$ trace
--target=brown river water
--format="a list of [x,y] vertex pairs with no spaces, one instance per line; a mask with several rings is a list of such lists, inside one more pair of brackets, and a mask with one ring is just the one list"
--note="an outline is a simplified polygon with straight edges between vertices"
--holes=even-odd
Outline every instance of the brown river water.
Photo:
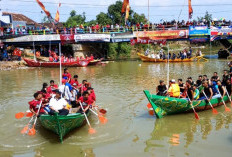
[[[24,135],[20,134],[21,129],[28,123],[29,119],[25,118],[18,120],[14,117],[15,113],[20,112],[25,112],[28,108],[28,102],[34,98],[32,96],[35,91],[42,89],[42,82],[48,82],[53,78],[57,83],[59,76],[59,69],[51,68],[34,68],[18,70],[4,71],[0,71],[0,134],[0,156],[6,157],[11,156],[17,157],[44,156],[65,156],[92,157],[96,156],[101,157],[116,157],[120,156],[127,157],[139,157],[143,156],[166,157],[180,157],[184,156],[191,157],[199,156],[212,157],[230,157],[232,153],[232,112],[225,113],[223,106],[217,108],[219,115],[213,115],[211,110],[205,111],[199,113],[200,121],[195,120],[193,113],[167,116],[162,119],[158,119],[154,116],[150,116],[146,107],[148,102],[143,92],[144,89],[149,89],[153,94],[160,79],[167,80],[167,64],[163,63],[154,64],[150,63],[143,63],[139,61],[127,61],[125,62],[111,62],[104,66],[100,66],[81,68],[70,68],[70,74],[79,74],[79,80],[86,79],[91,83],[95,90],[97,97],[97,104],[108,110],[107,115],[108,123],[104,125],[100,123],[94,115],[90,115],[90,122],[97,133],[93,135],[89,135],[87,125],[75,130],[65,137],[63,144],[59,143],[58,137],[54,134],[41,127],[39,122],[36,127],[37,132],[35,136]],[[227,61],[223,60],[212,60],[208,62],[176,63],[170,63],[170,77],[175,79],[182,78],[184,81],[188,76],[192,76],[196,81],[198,74],[206,74],[211,76],[215,70],[222,76],[222,70],[228,69]]]

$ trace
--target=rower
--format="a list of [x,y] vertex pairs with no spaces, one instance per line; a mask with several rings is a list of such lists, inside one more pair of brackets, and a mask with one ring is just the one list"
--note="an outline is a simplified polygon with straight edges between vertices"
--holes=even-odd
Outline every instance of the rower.
[[74,76],[70,83],[71,84],[73,88],[77,89],[79,85],[78,79],[78,75],[74,75]]
[[[203,100],[208,98],[208,100],[211,100],[213,95],[213,93],[212,89],[209,85],[208,81],[203,81],[203,84],[202,84],[204,88],[203,90],[205,94],[205,95],[202,93],[201,92],[201,97],[197,100]],[[206,94],[207,98],[205,97]]]
[[169,84],[170,86],[168,90],[168,95],[171,97],[176,97],[176,98],[180,97],[180,88],[178,84],[176,84],[174,79],[172,79],[172,81],[171,79],[169,83],[171,84]]
[[199,99],[199,95],[200,93],[198,89],[198,85],[196,84],[193,85],[194,96],[194,100],[198,100]]
[[226,86],[225,86],[227,91],[230,96],[231,94],[231,80],[229,78],[226,82]]
[[66,67],[64,70],[64,72],[62,76],[63,79],[67,79],[69,83],[71,80],[71,75]]
[[230,77],[227,70],[224,70],[224,73],[222,79],[223,77],[222,81],[222,85],[226,85],[226,79],[227,81]]
[[157,95],[164,96],[166,94],[167,90],[167,86],[165,85],[163,80],[158,81],[160,82],[160,85],[157,86],[156,91]]
[[194,100],[194,92],[191,85],[191,81],[189,80],[186,81],[186,86],[188,99],[192,100],[190,101]]
[[70,89],[67,83],[67,80],[63,79],[62,82],[62,84],[63,85],[59,86],[59,90],[61,93],[63,98],[64,98],[68,101],[70,101],[71,95]]
[[221,81],[219,79],[217,82],[219,93],[220,94],[222,98],[226,95],[226,91],[224,86],[223,88]]
[[34,94],[33,97],[34,95],[34,100],[33,100],[27,103],[30,105],[29,108],[32,113],[37,116],[40,114],[45,114],[44,108],[43,104],[41,107],[39,113],[38,110],[39,109],[42,99],[42,94],[37,92],[37,93]]
[[189,80],[191,82],[191,86],[195,84],[194,83],[192,79],[192,77],[188,77],[187,80]]
[[178,82],[180,89],[181,94],[184,93],[185,89],[184,84],[182,81],[182,79],[178,79]]
[[213,76],[215,80],[216,81],[220,80],[220,79],[217,72],[214,72]]
[[47,89],[47,92],[50,94],[55,94],[55,90],[59,89],[58,88],[58,85],[55,84],[54,80],[52,80],[50,81],[50,85]]
[[198,87],[202,85],[202,75],[199,75],[198,80],[197,79],[196,83]]
[[[89,94],[86,90],[83,94],[83,96],[82,96],[78,99],[79,105],[81,102],[84,110],[84,112],[88,112],[91,104],[92,102],[89,98]],[[83,113],[83,111],[81,107],[79,107],[79,111],[76,113]]]

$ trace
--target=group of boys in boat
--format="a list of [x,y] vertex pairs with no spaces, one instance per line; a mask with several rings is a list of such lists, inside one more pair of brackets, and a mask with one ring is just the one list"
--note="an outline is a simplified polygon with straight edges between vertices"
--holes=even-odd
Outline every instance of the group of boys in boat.
[[[30,101],[29,104],[29,108],[32,113],[38,116],[41,114],[48,114],[53,115],[58,112],[58,115],[68,115],[69,113],[73,113],[73,109],[75,108],[75,112],[78,113],[88,112],[90,107],[91,107],[95,106],[96,96],[94,91],[90,83],[86,81],[88,80],[83,80],[81,84],[79,83],[78,79],[78,75],[74,75],[73,79],[67,68],[65,68],[62,77],[62,85],[59,86],[55,84],[54,80],[52,80],[51,79],[49,87],[47,83],[43,83],[42,90],[38,91],[34,94],[34,100]],[[40,111],[38,113],[39,107]],[[41,108],[40,109],[40,104],[41,104]],[[83,111],[82,109],[83,106]]]
[[230,71],[224,70],[224,73],[221,80],[216,71],[213,75],[210,80],[206,75],[199,75],[199,76],[196,82],[193,81],[192,77],[188,77],[185,84],[183,83],[182,79],[178,79],[177,83],[174,79],[170,80],[168,88],[167,87],[164,83],[164,81],[160,79],[160,85],[158,85],[156,89],[157,95],[174,97],[177,98],[183,98],[191,101],[196,100],[210,100],[214,98],[222,98],[227,95],[231,96],[231,84],[232,68],[232,64],[229,64],[230,68]]
[[[166,56],[164,51],[163,50],[162,48],[159,53],[155,54],[154,52],[150,52],[150,51],[148,48],[145,52],[144,55],[150,57],[148,58],[159,59],[173,59],[171,60],[179,59],[183,59],[192,58],[192,51],[193,53],[191,46],[187,52],[187,49],[183,49],[185,50],[179,52],[177,56],[175,53],[170,54],[172,53],[169,53],[167,57]],[[198,56],[202,56],[202,53],[200,49],[196,52],[196,57]]]

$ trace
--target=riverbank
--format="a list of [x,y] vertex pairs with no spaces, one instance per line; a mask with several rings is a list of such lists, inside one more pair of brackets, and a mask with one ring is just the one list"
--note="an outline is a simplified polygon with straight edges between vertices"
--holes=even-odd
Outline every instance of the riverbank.
[[19,69],[23,69],[28,68],[26,65],[24,61],[1,61],[0,64],[0,69],[1,71],[8,70]]

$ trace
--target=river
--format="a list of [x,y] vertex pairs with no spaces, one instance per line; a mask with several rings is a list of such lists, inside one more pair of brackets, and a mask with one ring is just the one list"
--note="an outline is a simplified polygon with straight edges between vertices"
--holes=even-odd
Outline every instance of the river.
[[[97,133],[93,135],[89,135],[87,125],[75,130],[65,137],[63,144],[60,144],[57,136],[41,127],[39,122],[36,127],[37,132],[35,136],[24,135],[20,134],[21,129],[28,123],[29,119],[25,118],[18,120],[14,117],[15,113],[20,112],[25,112],[28,108],[28,101],[32,100],[33,93],[41,89],[43,81],[49,83],[52,78],[58,83],[59,73],[59,69],[51,68],[33,68],[0,72],[0,83],[1,87],[0,102],[0,156],[28,157],[33,156],[61,156],[114,157],[122,156],[129,157],[153,156],[164,157],[170,156],[174,157],[185,156],[196,157],[194,156],[229,157],[232,153],[232,112],[225,113],[223,106],[217,108],[219,115],[213,115],[211,110],[199,112],[200,120],[195,120],[193,113],[168,116],[161,119],[149,115],[146,106],[148,102],[143,92],[144,88],[154,93],[160,79],[167,80],[167,64],[163,63],[154,64],[150,63],[143,63],[139,61],[126,61],[124,62],[111,62],[104,66],[100,66],[81,68],[70,68],[69,70],[72,75],[79,74],[79,81],[86,79],[91,82],[97,96],[97,103],[108,111],[107,113],[108,123],[104,125],[100,124],[95,116],[91,114],[90,122]],[[222,60],[212,60],[208,62],[176,63],[170,63],[170,78],[186,80],[187,76],[192,76],[195,81],[199,74],[206,74],[211,77],[213,72],[217,71],[221,77],[224,69],[228,69],[227,62]]]

